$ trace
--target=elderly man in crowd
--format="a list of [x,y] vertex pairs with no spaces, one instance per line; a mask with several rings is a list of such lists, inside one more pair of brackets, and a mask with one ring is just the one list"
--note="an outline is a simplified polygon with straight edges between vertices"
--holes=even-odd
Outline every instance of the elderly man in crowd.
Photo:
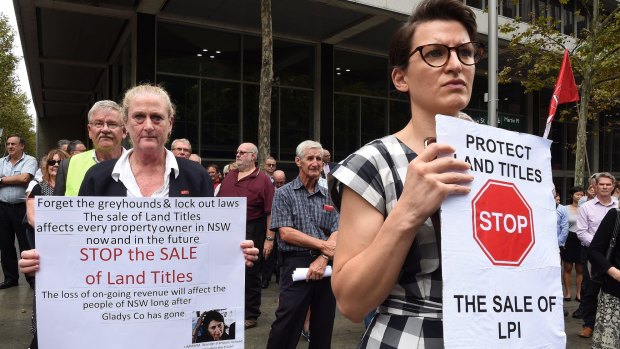
[[126,136],[125,128],[121,116],[121,108],[116,102],[108,100],[103,100],[95,103],[88,112],[88,123],[87,128],[89,136],[95,148],[62,161],[59,167],[54,191],[54,195],[61,196],[77,196],[86,171],[95,164],[108,160],[119,158],[125,150],[122,146],[122,142]]
[[192,153],[192,149],[191,144],[188,139],[183,138],[181,139],[176,139],[172,141],[171,146],[171,150],[174,155],[174,156],[189,159]]
[[66,152],[68,152],[68,145],[72,142],[67,139],[59,139],[57,143],[57,148]]
[[17,286],[19,277],[18,268],[18,260],[15,248],[15,238],[17,238],[20,251],[29,250],[30,246],[27,239],[24,226],[22,222],[26,212],[26,199],[25,190],[37,170],[37,159],[24,153],[25,141],[20,135],[9,135],[6,142],[7,156],[0,159],[0,252],[1,264],[5,280],[0,285],[0,289],[4,289]]
[[264,166],[264,170],[270,179],[273,184],[274,181],[273,176],[276,169],[277,163],[274,157],[270,156],[266,159]]
[[[238,168],[230,170],[228,174],[222,181],[218,196],[223,197],[247,197],[247,205],[246,239],[254,241],[254,245],[262,252],[263,248],[269,246],[270,251],[275,234],[268,230],[270,219],[272,202],[275,189],[268,176],[256,167],[258,149],[253,143],[241,143],[236,152],[236,164]],[[245,303],[245,329],[257,326],[257,320],[260,315],[261,295],[261,265],[259,261],[252,267],[246,268]]]
[[84,152],[87,150],[85,145],[84,144],[81,140],[75,140],[70,142],[67,148],[67,151],[71,156],[79,154]]
[[[308,308],[310,310],[310,331],[312,335],[311,347],[320,348],[330,348],[335,312],[336,301],[331,288],[330,279],[325,277],[326,269],[333,259],[337,238],[338,221],[339,217],[328,194],[327,189],[318,185],[322,167],[322,148],[320,143],[308,140],[299,144],[296,150],[295,162],[299,169],[299,176],[276,191],[272,211],[271,229],[277,232],[278,245],[282,258],[279,303],[269,337],[267,348],[295,348],[299,337],[293,334],[301,333]],[[293,281],[292,277],[293,271],[298,268],[307,268],[305,280]]]
[[279,188],[283,186],[286,182],[286,176],[284,172],[280,170],[276,170],[273,175],[274,185],[277,188]]
[[202,159],[200,155],[195,153],[192,153],[188,158],[188,159],[197,163],[200,164],[202,163]]

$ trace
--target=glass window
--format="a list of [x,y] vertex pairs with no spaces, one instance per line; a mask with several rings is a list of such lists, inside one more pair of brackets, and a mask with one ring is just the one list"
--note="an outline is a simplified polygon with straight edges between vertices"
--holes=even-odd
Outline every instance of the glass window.
[[199,152],[199,102],[199,79],[170,76],[169,75],[157,74],[158,83],[161,83],[170,95],[172,101],[176,107],[176,115],[171,136],[171,140],[178,138],[186,138],[192,143],[193,152]]
[[332,158],[342,159],[360,148],[359,138],[360,106],[360,97],[354,96],[334,94],[334,131],[336,135],[334,138],[334,148]]
[[577,11],[575,12],[574,19],[576,26],[577,34],[579,38],[583,38],[583,36],[582,31],[587,28],[588,24],[587,23],[587,19],[585,16],[586,11],[584,10],[580,4],[577,4]]
[[567,137],[565,145],[567,154],[567,164],[566,169],[574,171],[576,162],[575,155],[575,150],[577,131],[577,124],[572,122],[568,123],[565,123],[567,130],[567,134],[566,132]]
[[209,158],[229,159],[234,157],[232,153],[239,143],[238,139],[240,130],[239,123],[239,117],[240,85],[237,83],[209,80],[203,79],[201,89],[201,114],[202,118],[201,129],[201,156]]
[[404,128],[411,119],[411,112],[409,103],[405,102],[395,101],[390,101],[390,114],[389,129],[388,134],[392,134]]
[[551,130],[549,135],[549,139],[553,140],[551,147],[551,164],[553,170],[561,170],[565,168],[563,161],[565,152],[563,138],[563,132],[562,132],[564,124],[556,121],[551,124]]
[[547,3],[546,0],[539,0],[535,2],[535,15],[538,17],[547,17],[548,15]]
[[502,0],[501,5],[501,15],[507,17],[511,18],[515,18],[520,15],[519,14],[519,2],[514,0]]
[[[514,82],[507,84],[499,84],[498,89],[498,103],[497,108],[498,112],[514,114],[526,115],[527,100],[527,96],[524,92],[524,90],[520,83]],[[475,82],[473,86],[476,86]]]
[[[243,84],[243,129],[242,142],[249,142],[257,144],[258,140],[258,111],[259,91],[260,87],[256,84]],[[274,103],[273,102],[277,95],[275,92],[272,92],[272,117],[275,113],[273,107]],[[271,124],[272,130],[275,125]]]
[[534,10],[534,3],[531,1],[520,1],[520,16],[522,17],[521,21],[528,22],[530,18],[531,14]]
[[158,45],[157,68],[158,72],[165,72],[195,75],[218,78],[240,79],[240,34],[216,31],[206,29],[167,23],[158,23]]
[[313,138],[313,92],[311,91],[281,88],[279,95],[279,105],[280,145],[278,151],[279,157],[286,160],[290,159],[294,159],[296,147],[301,141]]
[[360,131],[361,139],[360,144],[363,145],[375,139],[383,137],[387,134],[387,101],[383,99],[365,98],[361,98],[361,126]]
[[486,7],[486,0],[466,0],[466,5],[479,9],[484,10]]
[[[273,55],[273,63],[274,77],[276,85],[312,88],[314,84],[314,47],[310,45],[306,45],[282,40],[274,40]],[[261,38],[254,36],[244,36],[244,81],[260,82],[262,49]]]
[[[243,142],[250,142],[258,145],[258,122],[259,110],[258,112],[259,94],[260,86],[256,84],[244,84],[244,100],[243,123]],[[279,159],[278,154],[279,145],[277,136],[279,126],[278,119],[279,111],[278,107],[279,95],[279,88],[274,87],[272,91],[271,115],[270,148],[270,153],[277,159]]]
[[368,96],[374,96],[385,97],[388,90],[388,79],[389,75],[387,67],[388,65],[386,58],[370,56],[346,51],[334,50],[334,85],[335,91]]
[[620,130],[614,127],[609,134],[609,137],[612,138],[609,146],[606,145],[605,149],[609,150],[611,161],[611,166],[606,168],[611,168],[612,171],[616,172],[620,171],[620,152],[614,150],[620,146]]
[[562,29],[562,9],[561,4],[556,0],[554,0],[550,2],[550,14],[553,19],[553,20],[557,20],[558,22],[555,28],[559,31],[563,30]]
[[562,6],[563,10],[563,34],[568,35],[574,35],[575,32],[573,3],[572,2]]

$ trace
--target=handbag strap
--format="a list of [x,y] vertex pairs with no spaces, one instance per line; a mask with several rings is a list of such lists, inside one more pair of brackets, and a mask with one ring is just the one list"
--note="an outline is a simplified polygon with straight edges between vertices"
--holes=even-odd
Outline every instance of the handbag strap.
[[612,235],[606,254],[606,260],[610,260],[611,255],[614,248],[615,247],[618,234],[620,226],[620,210],[616,209],[617,216],[616,217],[614,228]]

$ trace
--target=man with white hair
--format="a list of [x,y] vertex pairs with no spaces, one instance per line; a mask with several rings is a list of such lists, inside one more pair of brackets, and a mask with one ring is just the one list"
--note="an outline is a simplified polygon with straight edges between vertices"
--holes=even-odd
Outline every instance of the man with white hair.
[[[330,279],[325,277],[326,270],[333,258],[336,245],[339,214],[335,209],[326,189],[318,184],[323,165],[321,143],[308,140],[299,144],[296,150],[295,162],[299,169],[299,175],[292,181],[277,190],[273,201],[271,229],[277,232],[277,241],[281,259],[280,288],[279,304],[276,313],[276,319],[272,325],[267,345],[267,349],[295,348],[299,339],[295,334],[301,334],[308,309],[310,309],[310,332],[312,336],[311,346],[317,348],[330,348],[335,314],[336,301],[332,291]],[[298,268],[307,268],[305,280],[293,281],[292,274]]]
[[180,138],[182,139],[176,139],[172,141],[171,146],[171,150],[174,155],[174,156],[189,159],[191,154],[192,154],[192,149],[191,144],[189,140],[184,138]]

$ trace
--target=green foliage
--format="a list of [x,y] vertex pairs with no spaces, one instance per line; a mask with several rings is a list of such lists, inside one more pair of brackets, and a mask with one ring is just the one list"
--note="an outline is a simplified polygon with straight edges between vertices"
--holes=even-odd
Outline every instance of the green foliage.
[[[594,21],[589,11],[582,11],[589,19],[591,27],[582,31],[577,37],[564,35],[555,28],[560,26],[560,22],[550,17],[536,17],[530,13],[529,20],[530,26],[523,31],[518,30],[520,24],[516,19],[498,29],[501,33],[511,35],[511,39],[508,45],[507,58],[508,65],[499,72],[498,77],[500,83],[506,83],[517,79],[524,87],[526,92],[538,91],[544,88],[553,89],[560,68],[564,48],[569,48],[572,66],[576,81],[581,93],[584,80],[588,79],[592,84],[588,114],[587,118],[594,118],[600,113],[620,106],[620,28],[620,14],[617,8],[599,17],[598,21]],[[594,59],[591,63],[589,55],[592,51]],[[594,26],[598,26],[598,31],[594,32]]]
[[[16,70],[19,58],[13,54],[13,46],[15,35],[9,23],[8,18],[4,15],[0,13],[0,127],[4,129],[2,140],[3,142],[8,134],[18,134],[25,138],[26,144],[26,152],[30,154],[35,154],[35,135],[33,129],[32,119],[28,113],[27,108],[29,101],[25,93],[20,90]],[[0,149],[4,150],[4,143]]]
[[[523,29],[516,20],[501,27],[500,32],[511,36],[508,48],[508,65],[499,74],[499,82],[508,82],[512,79],[518,79],[528,92],[547,88],[552,89],[555,85],[565,47],[570,49],[571,63],[580,94],[579,108],[563,110],[560,117],[564,120],[577,120],[577,128],[575,155],[575,185],[583,184],[585,176],[585,151],[587,135],[587,119],[595,119],[604,112],[620,108],[620,33],[620,5],[614,4],[612,8],[599,7],[599,0],[594,0],[591,5],[585,0],[577,0],[582,14],[590,25],[575,36],[564,36],[555,27],[560,27],[558,21],[551,18],[530,16],[529,26]],[[612,122],[619,123],[617,119]]]

